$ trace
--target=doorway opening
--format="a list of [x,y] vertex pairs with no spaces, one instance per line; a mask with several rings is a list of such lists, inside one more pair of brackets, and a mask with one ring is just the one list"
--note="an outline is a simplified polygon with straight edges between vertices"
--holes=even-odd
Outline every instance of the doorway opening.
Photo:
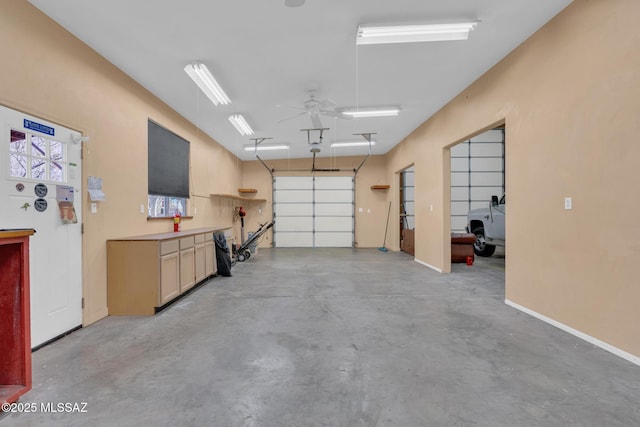
[[405,252],[411,255],[415,255],[415,188],[414,165],[400,172],[400,198],[399,202],[400,210],[400,234],[400,245],[401,251]]
[[[472,233],[476,235],[473,251],[474,263],[489,264],[504,269],[506,241],[505,237],[506,191],[505,168],[505,126],[502,125],[477,135],[450,148],[451,216],[451,233]],[[462,262],[458,259],[454,262]]]

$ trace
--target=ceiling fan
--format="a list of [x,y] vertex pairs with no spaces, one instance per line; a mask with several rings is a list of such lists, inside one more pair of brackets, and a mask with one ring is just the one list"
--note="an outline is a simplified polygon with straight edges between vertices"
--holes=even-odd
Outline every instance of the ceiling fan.
[[303,103],[303,107],[291,107],[302,111],[296,115],[285,118],[278,121],[279,123],[293,119],[299,116],[306,115],[310,116],[313,128],[323,128],[320,118],[320,115],[345,119],[350,119],[350,117],[335,111],[336,103],[328,99],[324,100],[317,100],[315,90],[308,90],[309,98]]

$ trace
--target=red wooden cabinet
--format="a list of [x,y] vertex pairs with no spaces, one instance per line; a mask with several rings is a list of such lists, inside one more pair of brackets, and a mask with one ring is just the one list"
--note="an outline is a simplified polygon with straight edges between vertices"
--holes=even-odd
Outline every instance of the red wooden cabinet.
[[29,238],[35,231],[31,229],[21,230],[0,230],[0,403],[11,403],[17,401],[19,397],[31,389],[32,382],[30,324],[29,267]]

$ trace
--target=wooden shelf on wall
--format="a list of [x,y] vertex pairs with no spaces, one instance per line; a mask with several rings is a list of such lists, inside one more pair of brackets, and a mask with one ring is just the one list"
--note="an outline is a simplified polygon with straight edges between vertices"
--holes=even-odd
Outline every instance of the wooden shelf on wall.
[[210,194],[210,197],[214,197],[226,199],[253,202],[251,201],[260,202],[266,202],[266,199],[258,198],[254,198],[238,196],[233,195],[229,194]]
[[390,188],[390,185],[372,185],[370,188],[373,190],[386,190]]
[[257,189],[251,188],[238,188],[238,193],[245,194],[253,194],[257,193]]

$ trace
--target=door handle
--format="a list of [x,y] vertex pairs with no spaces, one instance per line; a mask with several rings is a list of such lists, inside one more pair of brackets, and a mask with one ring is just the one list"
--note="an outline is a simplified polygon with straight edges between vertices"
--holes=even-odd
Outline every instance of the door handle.
[[484,216],[485,219],[489,219],[490,217],[488,214]]

